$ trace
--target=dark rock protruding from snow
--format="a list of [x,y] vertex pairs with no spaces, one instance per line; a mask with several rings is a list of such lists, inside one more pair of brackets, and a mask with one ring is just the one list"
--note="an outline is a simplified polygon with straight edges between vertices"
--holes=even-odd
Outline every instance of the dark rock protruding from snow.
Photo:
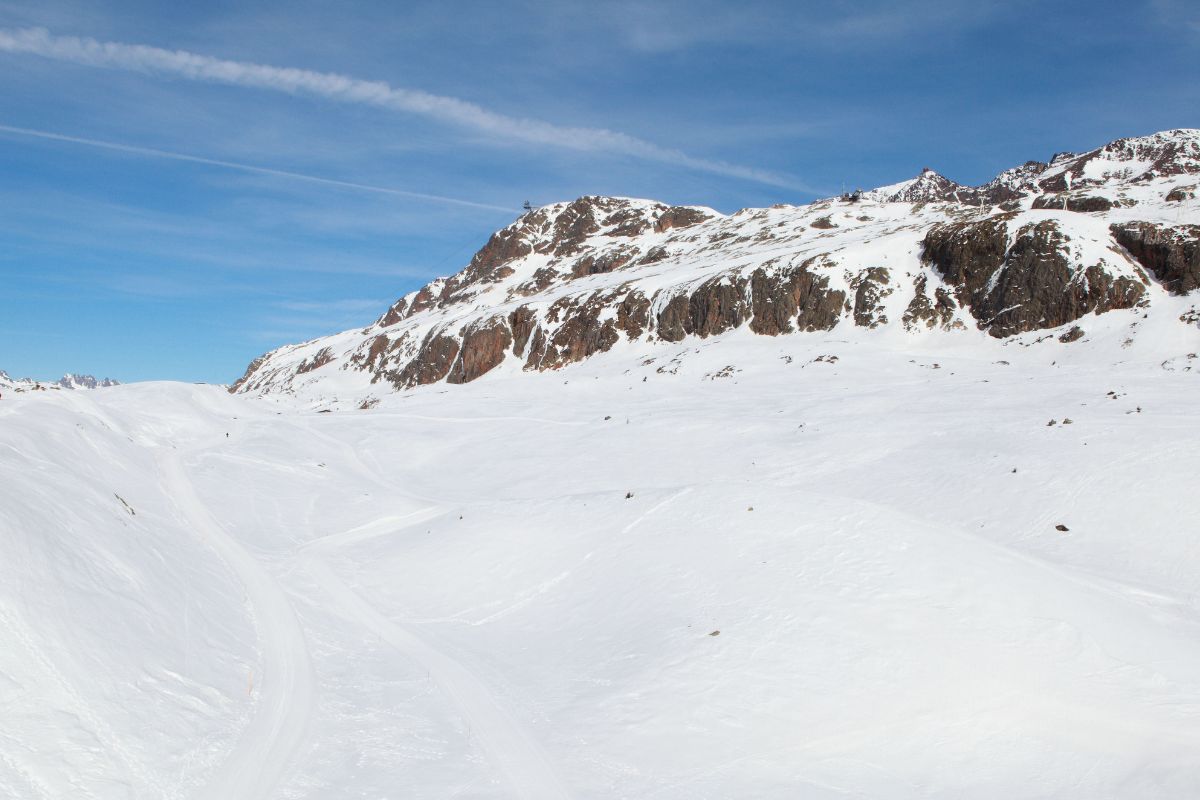
[[1146,288],[1137,280],[1114,275],[1101,264],[1077,264],[1069,258],[1069,237],[1055,220],[1028,223],[1016,229],[1009,245],[1011,214],[976,223],[954,223],[936,226],[924,238],[924,256],[957,291],[959,301],[970,308],[980,326],[996,337],[1060,326],[1090,313],[1133,307],[1143,296]]
[[1111,225],[1111,229],[1117,242],[1127,250],[1173,294],[1186,294],[1200,288],[1200,225],[1183,225],[1170,227],[1146,222],[1131,222]]

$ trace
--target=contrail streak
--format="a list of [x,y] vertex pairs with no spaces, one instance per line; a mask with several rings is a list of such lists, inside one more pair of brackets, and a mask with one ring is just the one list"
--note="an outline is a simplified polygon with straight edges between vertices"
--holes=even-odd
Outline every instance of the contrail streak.
[[436,195],[322,177],[261,166],[204,157],[146,147],[123,144],[32,129],[0,124],[0,133],[5,133],[116,151],[135,155],[201,164],[348,189],[430,201],[440,203],[507,213],[520,213],[511,208]]
[[792,179],[765,170],[697,157],[623,133],[601,128],[563,126],[539,120],[505,115],[463,100],[337,74],[220,59],[192,52],[77,37],[57,36],[42,28],[0,29],[0,51],[29,54],[83,65],[149,73],[169,74],[191,80],[269,90],[296,95],[309,95],[344,102],[421,115],[483,133],[529,143],[583,151],[616,153],[759,183],[809,192],[814,191]]

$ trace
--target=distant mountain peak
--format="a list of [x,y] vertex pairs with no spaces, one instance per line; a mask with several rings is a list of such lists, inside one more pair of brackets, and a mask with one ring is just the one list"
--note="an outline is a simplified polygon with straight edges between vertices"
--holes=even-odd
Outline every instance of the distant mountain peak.
[[76,390],[105,388],[120,385],[118,381],[110,378],[104,378],[98,379],[93,376],[68,373],[56,381],[40,381],[30,378],[21,378],[15,379],[0,369],[0,389],[4,389],[19,392],[49,390]]
[[119,382],[110,378],[97,378],[91,375],[84,375],[69,373],[54,383],[59,386],[66,389],[87,389],[106,388],[119,385]]

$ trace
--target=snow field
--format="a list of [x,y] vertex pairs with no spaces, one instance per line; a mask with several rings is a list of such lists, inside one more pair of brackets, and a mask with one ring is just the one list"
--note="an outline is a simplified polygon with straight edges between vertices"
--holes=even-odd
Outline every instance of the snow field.
[[1120,337],[1125,318],[1089,330],[1097,346],[982,342],[935,348],[919,338],[729,337],[718,346],[656,346],[637,361],[621,350],[558,373],[502,375],[385,398],[372,410],[231,397],[210,386],[138,385],[91,394],[19,399],[0,408],[0,530],[6,553],[0,572],[0,797],[834,798],[1189,797],[1200,791],[1200,551],[1193,484],[1200,467],[1194,372],[1164,370],[1159,356],[1188,346],[1148,326],[1142,353],[1101,346]]

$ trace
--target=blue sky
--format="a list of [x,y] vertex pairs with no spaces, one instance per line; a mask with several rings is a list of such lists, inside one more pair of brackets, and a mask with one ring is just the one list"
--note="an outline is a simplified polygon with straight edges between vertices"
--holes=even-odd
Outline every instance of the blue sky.
[[281,2],[115,3],[0,0],[0,272],[4,285],[0,370],[44,379],[79,370],[126,380],[168,379],[230,382],[259,352],[370,322],[395,299],[436,276],[456,272],[492,231],[512,221],[526,198],[538,205],[590,193],[636,196],[719,208],[802,203],[850,185],[869,187],[909,178],[926,165],[963,183],[980,183],[1015,163],[1167,128],[1200,127],[1200,4],[1193,0],[1102,2],[948,1],[688,2]]

